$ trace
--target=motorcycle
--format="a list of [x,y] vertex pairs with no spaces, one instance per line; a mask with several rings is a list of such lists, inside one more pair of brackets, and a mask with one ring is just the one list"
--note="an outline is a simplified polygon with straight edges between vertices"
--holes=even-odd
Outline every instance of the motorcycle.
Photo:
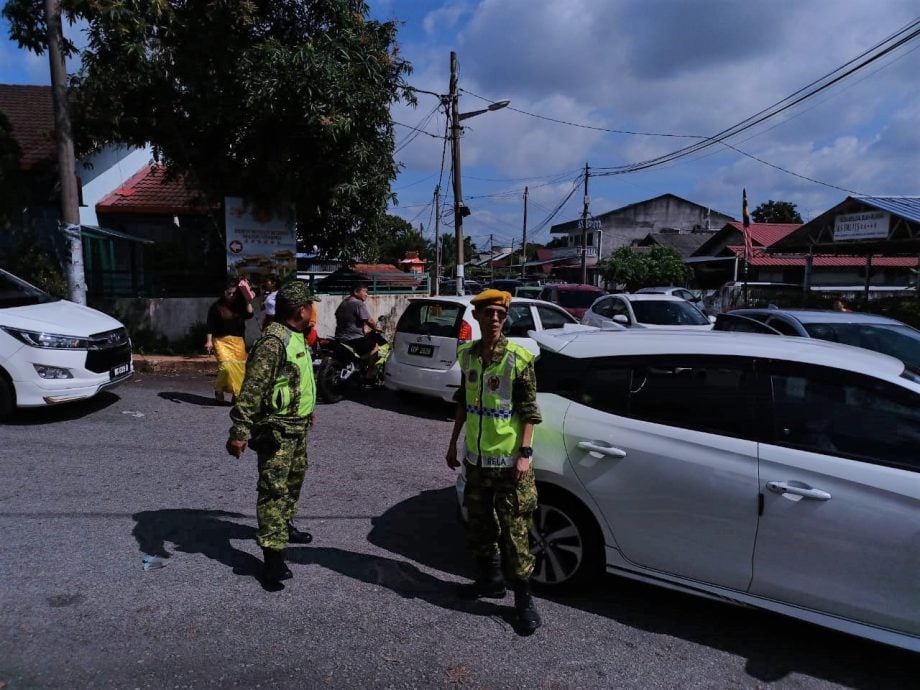
[[[368,335],[378,344],[377,361],[372,363],[365,359],[344,341],[333,338],[320,338],[317,343],[314,361],[314,372],[318,394],[323,401],[330,404],[337,403],[349,394],[360,389],[363,384],[370,383],[370,387],[379,388],[383,386],[385,364],[392,347],[380,331],[375,331]],[[369,377],[367,369],[370,365],[374,368],[373,375]]]

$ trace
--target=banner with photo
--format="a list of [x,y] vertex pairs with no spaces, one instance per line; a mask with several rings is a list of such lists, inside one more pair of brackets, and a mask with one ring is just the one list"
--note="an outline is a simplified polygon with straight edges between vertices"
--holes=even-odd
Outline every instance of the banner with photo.
[[253,286],[261,284],[265,276],[273,273],[283,279],[289,273],[296,270],[296,239],[294,223],[291,219],[276,215],[259,212],[241,198],[235,197],[225,197],[225,208],[226,246],[228,275],[248,279]]

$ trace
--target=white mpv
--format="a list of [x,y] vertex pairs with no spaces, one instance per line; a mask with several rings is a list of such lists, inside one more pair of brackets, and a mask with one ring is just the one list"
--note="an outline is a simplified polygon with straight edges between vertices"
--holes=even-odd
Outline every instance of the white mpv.
[[599,569],[690,593],[726,598],[915,651],[920,650],[920,589],[920,373],[887,355],[822,341],[736,333],[639,331],[558,331],[531,334],[542,350],[535,367],[543,422],[537,426],[533,446],[540,501],[532,530],[532,548],[537,558],[534,579],[548,589],[565,589]]
[[120,384],[133,375],[131,344],[125,327],[117,320],[99,311],[54,297],[0,268],[0,417],[8,414],[16,407],[36,407],[86,399],[107,388]]

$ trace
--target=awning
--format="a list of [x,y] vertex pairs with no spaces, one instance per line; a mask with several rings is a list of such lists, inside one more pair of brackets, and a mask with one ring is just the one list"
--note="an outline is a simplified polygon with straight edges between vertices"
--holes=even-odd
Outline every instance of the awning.
[[147,245],[154,244],[153,240],[137,237],[120,231],[93,225],[81,225],[81,229],[83,236],[95,239],[107,239],[129,241]]

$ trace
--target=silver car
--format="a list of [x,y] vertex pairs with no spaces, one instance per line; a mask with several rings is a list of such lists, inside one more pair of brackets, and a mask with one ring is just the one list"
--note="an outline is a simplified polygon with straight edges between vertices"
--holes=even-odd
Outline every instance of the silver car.
[[917,580],[920,555],[920,373],[887,355],[818,340],[715,332],[559,330],[531,334],[542,350],[536,366],[543,423],[537,426],[533,446],[539,502],[532,530],[532,549],[537,559],[534,580],[548,590],[574,589],[601,570],[670,588],[750,605],[920,652],[920,599]]

